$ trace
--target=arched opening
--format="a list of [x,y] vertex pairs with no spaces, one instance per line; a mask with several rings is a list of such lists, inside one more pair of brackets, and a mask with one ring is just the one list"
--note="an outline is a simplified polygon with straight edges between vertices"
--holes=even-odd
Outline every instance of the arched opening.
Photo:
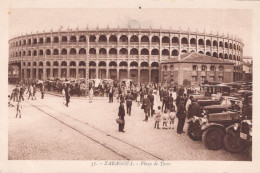
[[67,62],[66,61],[62,61],[61,64],[61,66],[67,66]]
[[218,44],[216,40],[213,41],[213,46],[218,47]]
[[83,35],[82,34],[79,38],[79,42],[86,42],[86,37]]
[[159,63],[157,62],[153,62],[151,65],[151,67],[159,67]]
[[204,40],[203,39],[199,39],[199,45],[205,45]]
[[67,55],[67,49],[62,49],[61,55]]
[[121,67],[126,67],[127,66],[127,62],[125,61],[121,61],[119,65]]
[[206,55],[211,56],[211,53],[210,52],[206,52]]
[[202,71],[207,71],[207,67],[204,65],[202,65],[201,70]]
[[159,50],[158,49],[154,49],[151,51],[151,55],[159,55]]
[[96,62],[92,61],[90,61],[89,64],[90,68],[92,66],[96,66]]
[[176,49],[172,51],[172,56],[178,56],[179,54],[178,49],[177,51]]
[[219,47],[223,47],[223,42],[221,40],[219,43]]
[[120,48],[119,54],[122,55],[127,55],[128,53],[127,49],[123,48],[121,50]]
[[190,44],[194,45],[198,44],[197,43],[195,38],[191,38],[190,40]]
[[54,55],[58,55],[59,53],[58,49],[54,49],[53,54]]
[[149,55],[149,53],[148,49],[145,49],[145,48],[141,50],[141,55]]
[[211,66],[210,68],[211,69],[209,70],[214,72],[216,69],[216,67],[215,66]]
[[187,50],[182,50],[181,53],[187,53]]
[[31,66],[31,63],[29,62],[28,61],[27,66]]
[[113,42],[116,43],[117,41],[117,37],[115,35],[111,35],[109,38],[109,42]]
[[92,35],[89,37],[89,42],[96,42],[96,36]]
[[94,55],[92,54],[96,54],[96,49],[92,48],[89,49],[89,54]]
[[223,54],[221,53],[219,53],[219,58],[223,59]]
[[37,50],[34,50],[33,52],[33,56],[37,56]]
[[140,66],[143,67],[149,67],[149,66],[148,62],[142,62]]
[[224,67],[222,66],[220,66],[219,69],[219,71],[224,71]]
[[[31,51],[29,50],[28,52],[28,56],[31,56]],[[46,53],[48,56],[47,52],[46,50]],[[50,51],[50,50],[49,49],[49,51]],[[49,53],[49,55],[50,55],[50,54]]]
[[41,60],[39,63],[40,68],[41,67],[43,66],[43,62]]
[[169,55],[169,50],[167,49],[163,49],[162,51],[162,55],[166,56]]
[[107,42],[107,39],[105,35],[101,35],[99,38],[99,42]]
[[110,67],[114,67],[112,66],[116,67],[117,65],[118,64],[114,61],[111,61],[109,64]]
[[111,48],[109,51],[109,54],[112,55],[116,55],[117,54],[117,50],[115,48]]
[[71,36],[70,38],[70,42],[76,42],[77,41],[76,36]]
[[121,41],[119,42],[128,42],[128,37],[126,35],[122,35],[119,40]]
[[178,37],[173,37],[172,39],[172,43],[177,44],[179,41]]
[[138,63],[135,61],[134,61],[130,63],[130,67],[138,67]]
[[80,56],[82,54],[86,54],[86,50],[83,48],[82,47],[79,51]]
[[233,60],[236,60],[236,56],[234,54],[233,56]]
[[134,35],[130,38],[130,42],[138,42],[139,40],[137,36],[135,35]]
[[[40,50],[40,55],[44,55],[43,54],[43,50]],[[23,56],[26,56],[26,51],[23,51]],[[42,54],[41,53],[42,51]]]
[[149,40],[149,37],[145,35],[141,37],[141,42],[147,42],[148,44]]
[[225,54],[225,59],[228,59],[228,54]]
[[[40,38],[39,40],[39,44],[43,44],[43,38]],[[24,39],[24,41],[25,41],[25,40]],[[24,45],[25,45],[25,44],[24,43]]]
[[213,57],[218,58],[218,55],[215,51],[213,54]]
[[54,61],[53,64],[53,66],[59,66],[59,63],[56,61]]
[[99,54],[102,55],[106,55],[107,53],[106,49],[102,48],[99,50]]
[[211,46],[211,41],[210,40],[206,40],[206,46]]
[[130,55],[138,55],[138,50],[135,48],[134,48],[130,50]]
[[197,53],[204,54],[204,52],[202,51],[200,51]]
[[33,66],[37,66],[37,62],[33,62]]
[[55,43],[59,43],[59,37],[54,37],[53,43],[54,42]]
[[230,43],[229,46],[230,49],[232,49],[232,43]]
[[50,61],[47,61],[46,64],[46,66],[51,66],[51,65]]
[[76,62],[75,61],[71,61],[70,64],[70,66],[76,66]]
[[188,41],[186,37],[183,37],[181,40],[181,44],[188,44]]
[[79,64],[79,66],[86,66],[86,63],[84,61],[80,61]]
[[33,40],[33,44],[37,44],[37,39],[35,37]]
[[106,66],[106,62],[102,61],[100,61],[98,65],[100,67],[105,67]]
[[193,65],[192,68],[193,71],[197,71],[197,65]]
[[62,42],[67,42],[67,37],[65,36],[62,37]]
[[166,36],[165,35],[162,39],[162,43],[170,43],[170,38]]
[[158,36],[153,36],[152,39],[152,43],[158,43],[159,45],[160,41]]
[[70,55],[75,55],[76,54],[76,50],[77,49],[73,48],[71,49],[70,50]]
[[230,54],[229,56],[229,60],[232,60],[232,55]]

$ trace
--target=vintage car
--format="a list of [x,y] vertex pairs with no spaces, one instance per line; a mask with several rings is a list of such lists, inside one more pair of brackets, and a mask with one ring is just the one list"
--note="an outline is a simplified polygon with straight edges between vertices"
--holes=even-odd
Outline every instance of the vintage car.
[[188,125],[188,129],[187,132],[189,137],[194,140],[202,140],[204,144],[207,148],[211,150],[215,150],[221,148],[223,144],[224,137],[226,130],[227,127],[235,123],[237,123],[241,121],[241,117],[242,117],[240,113],[235,111],[229,111],[218,113],[213,113],[207,114],[205,110],[204,112],[203,110],[202,115],[193,117],[186,122],[190,125]]
[[244,120],[240,122],[242,123],[236,123],[226,128],[226,133],[224,139],[224,145],[227,151],[234,153],[237,153],[242,151],[247,148],[248,152],[248,157],[251,161],[252,159],[252,120]]

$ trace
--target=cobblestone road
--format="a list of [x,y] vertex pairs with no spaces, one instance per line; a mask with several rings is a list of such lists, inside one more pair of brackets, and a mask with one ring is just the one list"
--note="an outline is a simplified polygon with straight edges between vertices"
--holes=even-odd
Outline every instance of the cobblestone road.
[[245,154],[233,154],[222,149],[215,151],[211,151],[206,148],[201,141],[193,141],[185,134],[178,135],[176,132],[177,119],[175,123],[175,129],[154,129],[154,120],[150,118],[148,122],[141,121],[144,119],[144,112],[133,102],[132,116],[126,116],[126,120],[125,133],[118,133],[118,126],[115,121],[117,117],[118,107],[119,103],[108,103],[108,99],[105,98],[96,100],[91,104],[85,99],[72,98],[68,108],[64,104],[65,100],[60,97],[47,94],[45,99],[40,99],[39,92],[37,100],[26,100],[23,103],[22,118],[15,118],[15,108],[9,108],[8,120],[9,128],[8,155],[10,159],[19,160],[36,159],[45,160],[43,159],[76,160],[120,160],[124,159],[135,160],[245,160]]

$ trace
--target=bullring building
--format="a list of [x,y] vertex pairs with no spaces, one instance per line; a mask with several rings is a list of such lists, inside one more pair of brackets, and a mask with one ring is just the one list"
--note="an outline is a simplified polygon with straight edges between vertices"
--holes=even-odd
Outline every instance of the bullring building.
[[[108,78],[119,80],[123,78],[129,78],[136,82],[162,82],[168,78],[181,85],[183,79],[179,80],[180,72],[177,76],[171,69],[171,65],[166,69],[164,64],[168,62],[173,66],[180,62],[185,54],[187,56],[194,52],[192,56],[196,56],[200,60],[199,54],[207,59],[206,65],[203,61],[190,62],[189,69],[187,67],[186,71],[191,71],[189,79],[196,83],[200,83],[204,80],[219,81],[236,81],[242,79],[242,71],[243,43],[241,39],[217,34],[197,32],[156,29],[110,28],[101,29],[97,28],[93,30],[87,28],[84,30],[75,30],[43,32],[25,35],[13,38],[9,40],[9,66],[18,66],[20,70],[20,78],[25,79],[39,79],[43,80],[49,77],[68,78],[99,78],[103,79]],[[219,69],[224,71],[227,69],[229,73],[222,73],[225,75],[219,76],[215,72],[216,76],[210,76],[213,63],[217,73]],[[196,74],[193,67],[192,63],[196,64]],[[209,75],[199,76],[202,74],[207,74],[207,70]],[[169,75],[165,74],[165,70],[169,72]],[[206,71],[201,73],[200,71]]]

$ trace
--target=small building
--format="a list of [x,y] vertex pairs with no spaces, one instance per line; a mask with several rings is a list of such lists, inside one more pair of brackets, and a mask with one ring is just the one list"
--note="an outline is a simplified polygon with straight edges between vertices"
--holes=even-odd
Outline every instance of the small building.
[[234,63],[227,60],[217,58],[194,52],[186,53],[181,55],[177,57],[172,58],[161,63],[161,79],[162,83],[166,83],[165,82],[177,85],[199,85],[207,80],[207,81],[214,82],[212,81],[219,82],[227,83],[233,81],[233,77]]

